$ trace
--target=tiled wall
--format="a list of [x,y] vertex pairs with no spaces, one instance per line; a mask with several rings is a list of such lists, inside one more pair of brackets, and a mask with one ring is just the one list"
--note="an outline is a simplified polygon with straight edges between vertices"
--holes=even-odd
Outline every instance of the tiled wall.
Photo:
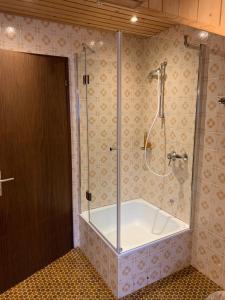
[[[96,47],[96,53],[87,52],[87,72],[90,76],[90,82],[87,88],[87,102],[85,88],[81,80],[79,85],[81,93],[81,141],[82,151],[81,155],[82,167],[82,210],[87,210],[87,202],[85,198],[85,192],[87,189],[87,178],[88,174],[87,161],[87,107],[88,109],[89,169],[89,190],[91,191],[93,200],[91,204],[92,208],[103,206],[116,203],[117,188],[116,184],[117,176],[117,155],[116,151],[110,151],[110,147],[116,147],[117,113],[117,85],[116,81],[117,77],[116,36],[114,33],[108,33],[105,43]],[[122,201],[139,198],[142,188],[141,183],[142,157],[140,147],[143,142],[142,117],[144,108],[142,104],[144,101],[144,82],[142,79],[143,69],[144,39],[133,36],[123,35],[122,66],[122,145],[121,157],[122,197]],[[82,53],[79,57],[79,69],[84,69],[84,56]]]
[[[158,118],[151,133],[150,138],[153,148],[148,154],[149,164],[154,171],[160,174],[172,174],[164,178],[151,174],[145,167],[142,176],[142,198],[149,201],[159,207],[187,223],[190,221],[191,194],[192,168],[195,122],[198,70],[198,51],[185,47],[183,35],[192,33],[192,30],[185,27],[178,26],[149,39],[145,39],[145,50],[144,54],[145,64],[144,77],[147,77],[147,72],[156,69],[163,61],[167,61],[165,87],[165,128],[161,126],[163,122]],[[152,123],[157,109],[157,79],[146,81],[147,94],[144,99],[143,131],[147,131]],[[180,154],[188,153],[188,161],[184,162],[182,161],[172,162],[168,168],[167,154],[172,151],[175,151]]]
[[[209,45],[212,50],[209,55],[208,66],[208,72],[205,78],[206,89],[205,96],[202,100],[202,114],[203,118],[201,134],[200,163],[198,182],[198,192],[195,210],[195,225],[193,245],[193,255],[192,262],[194,266],[218,283],[225,287],[224,277],[225,271],[224,249],[225,245],[225,191],[224,187],[225,169],[224,165],[225,133],[224,121],[225,117],[224,107],[217,104],[217,95],[224,95],[225,69],[225,39],[211,34],[209,41]],[[43,21],[37,19],[18,17],[10,15],[0,14],[0,48],[34,53],[65,56],[69,57],[71,114],[73,169],[73,199],[74,221],[74,244],[78,246],[79,238],[78,199],[78,171],[77,160],[78,156],[77,145],[76,106],[75,107],[74,53],[81,51],[81,42],[86,42],[90,44],[93,40],[108,43],[113,40],[114,47],[114,34]],[[135,81],[140,84],[144,76],[138,62],[142,61],[143,48],[141,43],[145,40],[134,39],[132,47],[126,46],[125,55],[129,56],[130,51],[134,51],[127,63],[128,74],[124,76],[126,82],[130,82],[133,70],[129,66],[136,56],[136,64],[137,75]],[[124,199],[128,199],[139,194],[140,189],[147,189],[139,183],[137,173],[141,174],[142,170],[136,171],[139,165],[135,150],[134,153],[135,162],[131,169],[137,178],[132,179],[133,195],[129,193],[129,185],[124,183]],[[160,38],[171,39],[182,39],[184,31],[193,31],[186,28],[167,32]],[[140,108],[136,101],[139,96],[144,99],[143,91],[133,89],[133,105],[137,111],[141,108],[140,119],[144,110],[148,110],[147,103]],[[175,104],[182,104],[186,112],[193,107],[193,99],[189,98],[190,102],[182,101]],[[141,126],[134,129],[140,139],[132,143],[137,147],[142,141],[142,131]],[[115,71],[115,60],[111,59],[111,63],[105,74]],[[112,80],[111,99],[115,99],[115,86]],[[103,94],[108,91],[108,87],[98,90]],[[148,182],[154,186],[154,190],[157,191],[158,185],[154,182]],[[157,64],[161,61],[164,55],[160,52]],[[177,105],[176,115],[179,115],[181,107]],[[106,64],[103,59],[101,67]],[[106,52],[109,47],[103,46]],[[154,48],[157,53],[156,41]],[[134,181],[138,182],[135,189]],[[175,61],[181,57],[174,57]],[[163,43],[166,48],[168,43]],[[166,193],[171,193],[170,188]],[[149,201],[153,201],[154,195]],[[129,94],[129,87],[126,92]]]
[[197,189],[197,194],[195,206],[195,220],[193,240],[193,245],[192,264],[199,270],[205,274],[219,285],[225,288],[225,193],[225,106],[218,103],[218,96],[225,96],[225,39],[219,36],[211,35],[208,42],[208,51],[205,60],[204,87],[201,108],[201,114],[199,159]]
[[135,291],[145,286],[170,275],[190,265],[191,255],[191,232],[184,232],[174,237],[171,237],[165,240],[159,240],[154,243],[138,249],[135,249],[132,253],[121,255],[118,258],[118,296],[122,297]]
[[[134,197],[142,197],[160,206],[188,222],[189,211],[190,187],[193,144],[194,120],[196,94],[198,51],[183,48],[183,34],[189,34],[196,43],[197,31],[184,27],[177,27],[163,33],[158,37],[144,41],[147,69],[155,68],[166,57],[175,68],[170,69],[171,64],[168,64],[167,70],[174,80],[167,80],[169,90],[165,96],[166,101],[165,105],[168,118],[166,125],[168,146],[177,151],[177,144],[180,151],[186,151],[189,155],[188,169],[179,174],[163,180],[159,184],[159,179],[150,175],[143,166],[143,155],[139,148],[142,143],[143,133],[149,120],[147,113],[151,104],[156,110],[156,102],[147,100],[149,89],[142,86],[130,92],[131,87],[141,85],[144,74],[140,63],[143,58],[143,47],[140,39],[138,45],[134,43],[133,47],[129,48],[129,38],[124,40],[123,64],[123,97],[124,101],[122,111],[124,115],[122,133],[124,141],[122,163],[122,186],[123,200],[128,200]],[[204,78],[204,94],[201,100],[202,110],[201,137],[200,141],[197,192],[195,207],[195,223],[194,227],[192,263],[197,269],[225,288],[225,261],[224,257],[225,237],[225,191],[224,187],[225,169],[224,165],[225,133],[224,121],[225,117],[224,106],[218,104],[217,96],[225,96],[225,42],[223,37],[210,35],[207,44],[211,51],[205,59],[206,71]],[[175,198],[175,206],[170,206],[167,198]],[[132,134],[133,140],[128,130],[128,129],[136,126]],[[152,88],[152,93],[155,100],[156,94],[156,88]],[[135,65],[136,71],[130,68]],[[142,100],[136,103],[139,96]],[[134,80],[133,73],[137,75]],[[151,111],[149,117],[153,117]],[[150,82],[145,83],[148,87]],[[173,51],[177,51],[177,56]]]
[[121,113],[122,117],[121,128],[121,195],[122,201],[125,201],[140,198],[143,186],[141,181],[142,177],[142,163],[143,161],[142,152],[140,148],[143,144],[144,135],[143,128],[143,116],[145,108],[143,104],[146,94],[144,75],[145,71],[144,56],[144,39],[127,35],[123,35],[122,46],[122,102]]
[[81,216],[80,218],[80,247],[83,252],[105,281],[107,285],[108,285],[115,295],[117,295],[117,291],[118,285],[117,283],[118,271],[117,255],[108,245],[93,229]]
[[81,216],[80,218],[81,242],[80,246],[82,250],[116,296],[120,298],[133,292],[143,287],[182,269],[190,264],[191,254],[191,232],[184,232],[174,237],[172,237],[164,241],[157,241],[152,245],[148,245],[121,255],[117,255],[110,247],[93,229]]
[[73,172],[72,176],[73,182],[73,201],[74,235],[74,244],[76,247],[79,243],[78,194],[78,186],[79,182],[78,175],[78,160],[77,137],[76,112],[75,87],[74,54],[81,51],[81,42],[91,43],[94,40],[104,41],[106,35],[104,31],[100,32],[83,28],[70,26],[31,18],[8,15],[0,13],[0,48],[4,49],[34,53],[52,55],[64,56],[69,58],[70,103],[71,115],[71,120],[72,160],[72,166]]
[[[82,76],[85,72],[85,59],[84,52],[80,53],[78,58],[80,99],[81,115],[81,133],[80,137],[81,149],[81,169],[82,173],[81,180],[82,185],[81,190],[81,205],[82,211],[87,209],[87,201],[85,197],[85,193],[88,188],[88,175],[89,177],[89,189],[92,194],[91,208],[98,207],[115,203],[116,199],[116,151],[110,151],[110,147],[116,146],[116,93],[116,37],[115,33],[108,32],[103,39],[99,39],[94,47],[95,53],[88,50],[86,52],[86,71],[90,78],[90,82],[86,87],[83,83]],[[89,156],[89,171],[88,168],[88,158],[87,153]],[[88,150],[87,147],[87,132],[88,134]],[[87,115],[88,117],[88,125],[87,122]]]

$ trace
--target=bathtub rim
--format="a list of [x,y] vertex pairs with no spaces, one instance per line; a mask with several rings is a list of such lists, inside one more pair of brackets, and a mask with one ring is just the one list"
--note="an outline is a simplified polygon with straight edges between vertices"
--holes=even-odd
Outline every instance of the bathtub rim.
[[[191,224],[187,224],[181,220],[173,216],[171,217],[173,218],[186,225],[187,225],[187,228],[181,229],[180,231],[172,233],[153,241],[151,241],[127,250],[123,250],[120,252],[118,252],[116,247],[112,244],[96,226],[84,216],[86,212],[88,216],[88,211],[84,211],[78,216],[81,218],[87,223],[87,225],[91,227],[103,240],[117,255],[119,257],[121,257],[130,254],[143,248],[166,240],[170,238],[176,237],[176,236],[188,231],[192,232],[193,230],[190,225]],[[163,210],[157,207],[143,199],[134,199],[126,201],[124,201],[121,205],[125,204],[128,202],[144,202],[148,204],[150,206],[162,211],[164,213],[170,216],[172,216],[170,214]],[[116,206],[116,204],[112,204],[110,205],[109,205],[98,208],[93,209],[93,211],[95,210],[99,210],[97,211],[103,210],[107,207],[112,207]]]
[[186,232],[193,232],[193,229],[189,228],[183,229],[180,231],[169,235],[153,241],[149,242],[133,248],[131,249],[125,250],[121,252],[117,253],[116,249],[107,239],[92,223],[88,221],[80,214],[80,218],[86,222],[88,226],[90,226],[103,240],[118,257],[121,257],[132,253],[142,249],[142,248],[147,247],[166,240],[177,236]]

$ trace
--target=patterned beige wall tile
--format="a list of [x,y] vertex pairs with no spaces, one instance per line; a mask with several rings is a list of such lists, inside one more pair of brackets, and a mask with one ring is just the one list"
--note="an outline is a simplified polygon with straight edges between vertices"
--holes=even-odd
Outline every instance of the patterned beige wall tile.
[[[188,222],[190,197],[180,198],[178,191],[182,185],[187,192],[190,185],[191,172],[188,176],[188,180],[181,184],[176,176],[161,181],[148,174],[143,162],[143,154],[139,148],[143,138],[143,134],[153,118],[153,110],[156,110],[156,85],[150,83],[142,79],[150,69],[157,67],[165,57],[168,61],[168,79],[166,85],[166,112],[168,116],[168,122],[167,127],[170,144],[167,148],[172,149],[178,145],[186,149],[189,143],[188,155],[192,157],[194,112],[196,87],[192,82],[196,82],[198,57],[192,50],[183,48],[183,33],[193,34],[193,30],[185,27],[175,27],[155,38],[146,40],[125,36],[123,54],[124,63],[123,84],[123,125],[122,132],[124,147],[124,154],[129,153],[130,157],[125,156],[122,162],[123,200],[142,197],[182,219]],[[89,55],[88,64],[91,80],[96,85],[88,87],[89,108],[92,113],[89,120],[93,127],[92,134],[97,143],[90,143],[90,150],[93,155],[92,169],[98,171],[94,176],[100,176],[104,175],[107,180],[92,183],[96,197],[96,206],[108,204],[115,200],[115,167],[113,163],[115,157],[109,160],[108,146],[115,142],[116,133],[115,129],[116,119],[115,111],[116,87],[116,50],[115,34],[88,29],[4,14],[0,14],[1,27],[0,38],[0,47],[5,49],[52,55],[69,56],[72,142],[73,174],[74,245],[79,243],[78,205],[77,166],[78,161],[76,117],[75,110],[74,53],[81,51],[83,41],[91,45],[96,44],[98,49],[96,57]],[[225,108],[217,105],[217,97],[225,94],[224,53],[225,47],[224,38],[210,34],[209,45],[212,50],[208,57],[208,74],[205,74],[205,83],[208,89],[204,93],[207,99],[202,102],[202,127],[200,143],[202,147],[200,165],[201,169],[199,183],[201,187],[197,195],[197,199],[192,263],[200,270],[225,287],[225,282],[220,276],[218,269],[225,275],[225,264],[222,251],[225,239],[224,224],[224,157],[225,142],[224,133],[225,129],[224,124]],[[95,259],[94,253],[100,246],[100,241],[95,243],[88,236],[89,228],[81,229],[82,240],[81,246],[87,254],[93,256],[93,263],[101,270],[102,274],[106,274],[106,270],[101,268],[99,259]],[[82,134],[83,142],[82,147],[84,172],[83,193],[86,188],[87,178],[84,174],[87,169],[87,165],[85,149],[85,135]],[[176,203],[176,208],[168,206],[168,192],[177,200],[181,199],[186,203],[178,209],[180,202]],[[164,167],[153,150],[152,159],[155,167]],[[117,291],[117,283],[114,279],[114,275],[109,275],[107,280]],[[162,144],[156,130],[152,140],[155,145]],[[159,277],[156,267],[149,276],[149,281]],[[80,75],[84,69],[84,59],[80,56]],[[85,100],[85,90],[81,87],[81,99]],[[82,199],[82,209],[87,209],[86,200]],[[112,274],[116,273],[116,267],[112,264],[110,268]],[[85,119],[82,125],[82,131],[86,131]],[[90,253],[87,249],[90,241],[92,246]],[[141,284],[137,275],[134,282]],[[95,148],[97,144],[101,145],[102,150]],[[85,101],[82,113],[85,115]],[[179,133],[173,129],[182,128]],[[125,287],[130,291],[133,287]],[[110,170],[106,177],[105,171]],[[162,270],[165,274],[170,271]],[[212,167],[216,162],[216,168]],[[182,115],[185,110],[186,115]]]
[[225,283],[223,279],[224,269],[224,245],[225,235],[224,231],[225,217],[224,219],[225,208],[223,200],[225,196],[224,187],[224,165],[223,161],[224,143],[224,107],[218,104],[218,96],[224,95],[224,59],[225,55],[224,48],[224,38],[212,35],[208,44],[210,50],[206,58],[206,63],[209,67],[204,76],[206,79],[205,84],[206,84],[204,92],[205,98],[202,104],[202,129],[200,137],[200,144],[201,146],[199,166],[198,192],[196,198],[195,225],[193,239],[193,247],[192,264],[218,284],[224,287]]

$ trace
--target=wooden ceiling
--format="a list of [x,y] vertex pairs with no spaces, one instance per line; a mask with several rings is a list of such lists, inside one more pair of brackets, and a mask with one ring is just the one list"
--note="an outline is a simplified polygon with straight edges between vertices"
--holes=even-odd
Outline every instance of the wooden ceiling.
[[[148,1],[144,0],[108,0],[104,1],[90,0],[0,0],[0,11],[10,13],[26,16],[31,16],[49,20],[61,22],[69,24],[86,26],[115,31],[120,30],[124,32],[145,36],[151,36],[167,29],[175,23],[175,21],[164,16],[156,11],[152,11],[148,9]],[[134,24],[130,23],[130,18],[134,15],[138,16],[138,22]],[[154,1],[157,6],[157,0]]]

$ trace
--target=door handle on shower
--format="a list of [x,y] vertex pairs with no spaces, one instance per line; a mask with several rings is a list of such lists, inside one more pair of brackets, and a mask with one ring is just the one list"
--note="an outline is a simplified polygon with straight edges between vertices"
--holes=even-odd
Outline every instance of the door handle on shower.
[[110,151],[116,151],[118,149],[115,147],[110,147]]
[[2,196],[2,183],[9,182],[10,181],[12,181],[16,178],[10,177],[12,178],[8,178],[2,179],[1,176],[1,170],[0,172],[0,196]]

